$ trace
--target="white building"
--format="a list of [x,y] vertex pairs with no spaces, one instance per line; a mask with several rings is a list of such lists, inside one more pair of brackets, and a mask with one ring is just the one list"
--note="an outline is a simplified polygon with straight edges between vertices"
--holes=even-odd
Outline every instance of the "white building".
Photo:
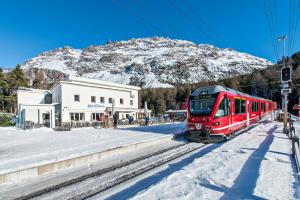
[[25,89],[17,91],[18,98],[19,120],[20,124],[24,124],[26,120],[32,122],[36,125],[44,125],[53,128],[60,125],[65,122],[78,121],[101,121],[104,116],[112,116],[113,108],[119,113],[119,119],[124,119],[130,116],[137,120],[139,111],[138,106],[138,93],[140,87],[126,85],[109,82],[83,78],[73,77],[67,77],[65,80],[57,82],[50,90]]

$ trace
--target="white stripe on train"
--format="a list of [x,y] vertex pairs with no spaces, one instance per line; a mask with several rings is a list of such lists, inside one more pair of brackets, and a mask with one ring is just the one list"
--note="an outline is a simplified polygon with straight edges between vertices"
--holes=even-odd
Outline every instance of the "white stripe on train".
[[[246,120],[243,120],[243,121],[228,125],[223,127],[213,129],[211,129],[215,131],[216,130],[221,130],[235,126],[243,123],[247,122],[247,118]],[[259,117],[260,116],[255,116],[257,117],[250,118],[249,121],[255,119]],[[269,113],[264,113],[262,116],[262,117],[267,114]]]

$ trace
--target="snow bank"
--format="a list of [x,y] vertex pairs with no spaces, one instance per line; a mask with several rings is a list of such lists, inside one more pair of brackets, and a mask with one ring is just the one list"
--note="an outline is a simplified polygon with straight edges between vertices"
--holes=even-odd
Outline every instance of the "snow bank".
[[[142,191],[132,198],[133,199],[285,199],[299,199],[299,195],[295,187],[299,187],[299,183],[296,177],[296,170],[294,161],[291,155],[291,143],[285,134],[282,133],[282,123],[273,122],[264,123],[224,144],[214,144],[206,148],[215,149],[200,158],[196,156],[190,164],[165,177],[162,172],[152,175],[161,180],[150,188],[146,188]],[[179,167],[173,164],[169,166],[167,170],[172,171],[172,167]],[[199,156],[199,152],[193,154]]]

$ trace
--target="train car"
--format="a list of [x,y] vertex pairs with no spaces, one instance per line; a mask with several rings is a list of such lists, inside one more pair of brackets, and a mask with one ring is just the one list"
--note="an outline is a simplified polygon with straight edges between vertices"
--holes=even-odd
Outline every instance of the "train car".
[[203,142],[217,142],[222,141],[237,131],[258,121],[266,117],[277,109],[277,104],[273,101],[253,96],[228,88],[221,86],[210,86],[197,89],[190,94],[187,104],[187,130],[185,136],[188,140]]

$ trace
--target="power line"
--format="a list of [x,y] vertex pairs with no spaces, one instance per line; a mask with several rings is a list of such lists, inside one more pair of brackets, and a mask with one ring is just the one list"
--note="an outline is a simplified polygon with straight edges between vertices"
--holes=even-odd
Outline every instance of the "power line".
[[[183,38],[185,34],[180,31],[174,27],[168,24],[169,23],[164,23],[168,29],[169,30],[173,33],[175,33],[182,36]],[[145,11],[147,10],[144,6],[140,6],[142,5],[138,3],[140,1],[136,0],[131,0],[134,1],[134,5],[136,5],[138,7],[140,13],[143,13],[141,12],[140,12],[141,11]],[[163,18],[158,16],[159,15],[152,15],[152,17],[155,16],[157,21],[163,21]]]
[[225,41],[224,40],[213,28],[200,17],[193,7],[190,6],[186,1],[187,0],[181,0],[186,7],[196,16],[200,23],[207,27],[215,38],[223,43],[224,45],[229,46],[227,42]]
[[[300,0],[299,3],[297,7],[296,6],[296,2],[294,2],[294,15],[297,15],[293,17],[297,17],[295,19],[295,26],[293,26],[292,33],[292,37],[290,41],[291,41],[291,46],[290,48],[292,48],[289,50],[293,51],[294,47],[295,38],[297,31],[298,22],[300,10]],[[297,9],[299,9],[299,13],[297,13]]]
[[131,10],[127,7],[123,5],[119,2],[117,1],[119,0],[112,0],[113,3],[119,7],[125,10],[130,14],[149,26],[153,29],[163,34],[168,36],[169,37],[171,36],[168,33],[161,29],[157,26],[153,24],[149,21],[143,17],[137,14],[135,13],[137,12],[131,12]]
[[[274,4],[274,8],[275,20],[275,26],[276,24],[275,31],[276,29],[276,34],[278,34],[278,24],[277,9],[277,0],[275,0]],[[279,44],[277,39],[275,39],[276,43],[274,44],[276,45],[278,54],[279,54]],[[277,38],[277,35],[276,36]]]
[[289,36],[288,45],[288,52],[290,55],[292,43],[293,38],[293,34],[294,18],[295,2],[295,0],[289,0],[289,25],[288,38]]
[[177,5],[173,0],[168,0],[168,1],[182,16],[194,26],[195,26],[197,31],[199,31],[201,37],[201,33],[202,33],[208,37],[209,39],[213,41],[210,35],[203,30],[201,32],[202,27],[200,26],[196,23],[195,23],[193,19],[188,15],[179,7]]
[[273,26],[269,17],[272,17],[270,16],[269,16],[269,12],[267,6],[267,0],[264,0],[264,6],[265,14],[267,21],[269,32],[269,33],[271,40],[274,53],[275,58],[277,58],[274,60],[277,60],[278,56],[278,52],[276,50],[276,45],[275,34],[273,28]]
[[272,6],[271,1],[272,0],[268,0],[270,15],[271,20],[271,24],[273,36],[275,40],[273,41],[275,41],[274,46],[275,44],[275,50],[277,53],[276,52],[277,58],[279,53],[278,50],[278,43],[276,37],[277,39],[278,34],[276,29],[275,24],[277,24],[277,23],[276,19],[274,19]]

